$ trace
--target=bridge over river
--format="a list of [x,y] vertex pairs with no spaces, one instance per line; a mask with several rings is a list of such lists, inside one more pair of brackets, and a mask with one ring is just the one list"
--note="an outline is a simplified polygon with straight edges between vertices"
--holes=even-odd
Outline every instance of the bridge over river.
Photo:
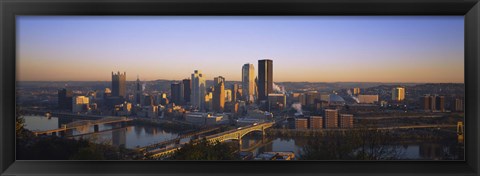
[[[265,123],[261,123],[253,125],[241,127],[236,129],[223,132],[216,134],[211,135],[204,137],[210,142],[223,142],[229,140],[238,140],[240,145],[241,145],[242,137],[249,133],[257,131],[262,132],[262,135],[265,136],[265,130],[272,127],[274,124],[274,122],[267,122]],[[175,145],[168,147],[163,148],[150,151],[145,151],[145,156],[151,158],[160,158],[168,156],[172,154],[177,150],[181,148],[182,144],[175,144]]]
[[55,135],[59,132],[61,136],[65,136],[65,132],[68,130],[71,130],[87,126],[94,126],[94,132],[98,132],[99,126],[99,125],[104,124],[118,123],[122,123],[122,127],[123,125],[124,127],[126,122],[132,121],[133,120],[125,117],[121,117],[107,116],[109,117],[104,117],[100,119],[96,120],[82,120],[74,121],[65,125],[62,125],[62,127],[57,129],[48,130],[42,131],[35,131],[34,134],[38,136],[39,135],[49,135],[47,134]]

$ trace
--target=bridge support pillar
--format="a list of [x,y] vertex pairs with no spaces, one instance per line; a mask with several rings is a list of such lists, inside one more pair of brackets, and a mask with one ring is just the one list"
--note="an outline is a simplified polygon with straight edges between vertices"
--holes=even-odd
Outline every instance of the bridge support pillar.
[[127,126],[125,121],[122,121],[121,124],[122,129],[123,128]]
[[57,134],[57,132],[52,132],[51,134],[52,136],[56,136]]
[[98,125],[94,125],[94,132],[98,132],[99,130],[99,126]]

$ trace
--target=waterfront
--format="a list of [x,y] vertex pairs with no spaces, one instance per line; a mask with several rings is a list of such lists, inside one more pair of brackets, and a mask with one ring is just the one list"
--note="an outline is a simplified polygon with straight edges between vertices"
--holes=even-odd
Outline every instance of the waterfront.
[[[165,130],[159,127],[150,126],[134,124],[123,128],[116,125],[99,125],[99,133],[89,134],[95,131],[93,126],[73,130],[71,134],[77,138],[86,138],[94,140],[98,143],[106,143],[118,147],[123,145],[127,148],[132,149],[139,147],[143,147],[152,144],[173,139],[179,137],[182,131],[177,131]],[[287,136],[270,135],[265,138],[256,133],[252,133],[243,137],[242,142],[242,151],[252,152],[254,156],[263,152],[274,152],[287,151],[294,152],[296,156],[296,160],[300,159],[300,155],[304,152],[303,147],[307,145],[312,136],[291,135]],[[434,140],[424,141],[418,140],[416,141],[409,141],[405,142],[401,145],[393,146],[399,155],[399,159],[431,160],[452,159],[456,160],[463,159],[456,150],[452,150],[452,146],[455,146],[457,141],[451,140]],[[25,120],[26,128],[33,131],[40,130],[48,130],[60,127],[59,118],[53,117],[49,118],[42,116],[25,116]],[[179,142],[184,143],[189,139],[183,139]],[[451,138],[455,138],[455,134],[452,134]],[[89,135],[81,135],[87,133]]]

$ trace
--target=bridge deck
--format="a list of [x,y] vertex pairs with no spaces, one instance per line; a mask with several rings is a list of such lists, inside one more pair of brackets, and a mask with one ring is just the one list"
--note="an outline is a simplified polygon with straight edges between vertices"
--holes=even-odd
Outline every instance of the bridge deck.
[[[72,122],[73,125],[69,125],[67,124],[65,128],[61,128],[49,130],[39,131],[34,132],[35,135],[43,134],[47,134],[55,132],[59,132],[74,129],[82,126],[89,125],[98,125],[102,124],[115,123],[132,121],[132,119],[124,118],[123,116],[120,120],[118,117],[114,119],[101,119],[93,121],[81,121],[80,123],[78,122]],[[109,118],[111,118],[110,116]]]

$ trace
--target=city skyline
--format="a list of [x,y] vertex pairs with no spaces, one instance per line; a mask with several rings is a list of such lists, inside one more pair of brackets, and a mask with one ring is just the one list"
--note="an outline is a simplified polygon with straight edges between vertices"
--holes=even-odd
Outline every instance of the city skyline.
[[270,59],[275,61],[274,82],[371,82],[464,83],[463,16],[437,17],[48,17],[19,16],[18,20],[17,47],[17,81],[108,81],[111,71],[129,72],[128,81],[134,81],[139,74],[143,80],[181,80],[189,77],[193,70],[201,70],[207,81],[222,75],[229,81],[241,81],[242,65],[249,63],[258,70],[257,60]]

